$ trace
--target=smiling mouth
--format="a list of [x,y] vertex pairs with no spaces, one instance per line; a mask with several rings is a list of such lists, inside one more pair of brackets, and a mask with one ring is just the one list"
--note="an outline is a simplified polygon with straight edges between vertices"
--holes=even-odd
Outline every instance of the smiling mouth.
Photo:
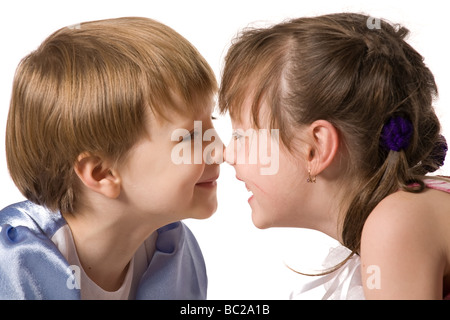
[[246,183],[245,186],[250,195],[250,196],[248,200],[250,203],[250,200],[254,198],[254,195],[252,191],[247,185]]
[[197,183],[196,186],[202,187],[206,187],[211,188],[217,186],[217,181],[215,180],[210,180],[212,181],[208,181]]
[[209,188],[217,186],[217,183],[218,175],[215,176],[206,180],[201,181],[197,183],[196,182],[196,186],[205,187],[209,187]]
[[247,183],[237,176],[236,175],[236,179],[240,181],[244,182],[246,188],[250,195],[249,199],[248,200],[249,203],[254,197],[253,191],[248,187]]

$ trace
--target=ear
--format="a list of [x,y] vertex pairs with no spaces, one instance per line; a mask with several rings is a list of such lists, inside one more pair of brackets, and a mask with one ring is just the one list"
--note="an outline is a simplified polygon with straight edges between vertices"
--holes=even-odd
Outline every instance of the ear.
[[87,153],[81,153],[79,156],[75,164],[74,169],[77,175],[85,186],[89,189],[105,196],[109,198],[114,199],[119,196],[121,188],[121,181],[117,171],[112,168],[108,162],[97,156]]
[[307,156],[307,160],[310,165],[311,175],[317,175],[330,166],[336,156],[339,145],[339,135],[337,130],[330,122],[323,120],[317,120],[310,125],[308,131],[309,135],[313,142],[309,147]]

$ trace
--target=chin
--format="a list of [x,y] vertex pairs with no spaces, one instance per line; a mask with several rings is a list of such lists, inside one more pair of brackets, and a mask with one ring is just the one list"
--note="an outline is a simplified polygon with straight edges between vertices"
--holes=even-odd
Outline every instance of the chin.
[[250,202],[251,211],[251,215],[252,221],[255,227],[259,229],[267,229],[273,227],[274,227],[274,210],[263,210],[259,203],[259,202],[256,201],[256,197],[253,197]]
[[252,221],[256,228],[257,227],[259,229],[267,229],[273,227],[273,221],[267,218],[266,216],[258,214],[253,211],[252,212]]
[[215,199],[214,201],[210,201],[207,203],[203,203],[203,204],[192,211],[192,218],[201,220],[210,218],[217,210],[218,206],[217,200]]

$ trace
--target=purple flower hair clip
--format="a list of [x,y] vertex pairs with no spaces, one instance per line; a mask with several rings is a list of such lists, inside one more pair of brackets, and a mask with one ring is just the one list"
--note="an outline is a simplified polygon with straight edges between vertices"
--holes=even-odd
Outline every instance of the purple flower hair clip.
[[390,150],[398,152],[398,151],[406,149],[409,145],[413,131],[413,127],[411,122],[407,119],[398,115],[397,117],[391,117],[388,121],[383,127],[381,134],[381,142],[384,147]]
[[443,135],[439,135],[439,138],[433,149],[431,153],[431,155],[439,167],[443,166],[445,161],[446,155],[448,150],[448,146],[445,138]]
[[424,169],[428,172],[433,172],[437,170],[439,168],[444,165],[444,163],[448,149],[448,146],[445,138],[443,135],[439,135],[439,137],[432,150],[428,158],[431,161],[432,165],[424,165]]

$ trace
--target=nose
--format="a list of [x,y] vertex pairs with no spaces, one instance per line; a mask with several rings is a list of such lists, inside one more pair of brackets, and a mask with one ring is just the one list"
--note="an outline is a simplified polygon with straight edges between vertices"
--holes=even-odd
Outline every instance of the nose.
[[212,163],[215,163],[220,164],[224,162],[224,152],[225,146],[219,137],[219,140],[221,141],[216,142],[222,146],[220,147],[215,148],[213,152],[211,154]]
[[223,158],[224,162],[225,162],[229,163],[227,159],[226,153],[226,149],[227,149],[225,145],[223,145]]
[[233,138],[227,146],[224,145],[223,154],[224,161],[231,165],[235,165],[236,161],[236,152],[235,148],[236,148],[234,141],[234,139]]
[[220,164],[224,162],[224,151],[225,147],[222,141],[219,136],[215,130],[216,129],[212,129],[213,132],[212,137],[215,137],[214,138],[213,142],[207,145],[206,148],[204,145],[204,153],[206,153],[206,157],[205,160],[206,164]]

